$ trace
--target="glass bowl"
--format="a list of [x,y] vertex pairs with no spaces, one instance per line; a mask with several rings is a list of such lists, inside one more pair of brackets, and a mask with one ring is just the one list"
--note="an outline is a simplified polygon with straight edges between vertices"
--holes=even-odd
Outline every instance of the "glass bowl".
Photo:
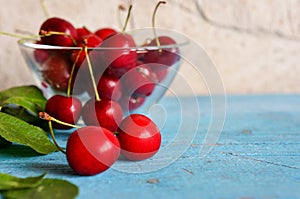
[[[44,45],[32,40],[19,40],[18,43],[22,54],[38,86],[47,98],[57,94],[76,96],[84,103],[91,98],[95,97],[104,98],[109,98],[119,102],[123,109],[124,113],[134,112],[145,113],[152,105],[157,103],[163,96],[175,77],[180,66],[181,60],[181,48],[190,42],[185,36],[173,31],[164,29],[156,29],[157,37],[169,37],[159,40],[161,44],[157,45],[157,40],[154,39],[152,28],[145,28],[132,31],[125,33],[132,36],[136,45],[135,47],[111,47],[115,45],[101,45],[101,47],[89,48],[85,49],[89,56],[86,57],[85,50],[80,47],[68,47]],[[117,45],[117,40],[123,33],[112,36],[102,42]],[[176,43],[169,42],[168,38],[172,38]]]

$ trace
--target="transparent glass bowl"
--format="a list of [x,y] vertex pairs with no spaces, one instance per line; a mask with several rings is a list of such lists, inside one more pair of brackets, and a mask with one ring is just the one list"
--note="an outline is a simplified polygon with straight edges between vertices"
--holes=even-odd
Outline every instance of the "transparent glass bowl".
[[[176,75],[181,63],[181,58],[180,49],[189,43],[189,40],[184,36],[174,31],[162,29],[156,29],[157,36],[168,36],[174,40],[176,44],[158,45],[149,45],[149,41],[154,38],[152,28],[145,28],[131,31],[126,33],[131,35],[135,41],[136,47],[116,48],[118,47],[104,47],[88,48],[89,60],[85,59],[79,64],[78,59],[76,63],[76,55],[83,49],[79,47],[67,47],[43,45],[31,40],[20,40],[18,43],[25,61],[30,69],[38,87],[42,90],[46,98],[50,97],[57,94],[65,95],[70,94],[77,97],[84,103],[96,94],[92,79],[95,78],[95,84],[99,86],[99,81],[102,76],[110,77],[114,75],[113,79],[117,79],[118,85],[121,89],[121,95],[119,89],[114,89],[111,94],[111,98],[120,102],[125,112],[137,112],[141,113],[146,112],[151,106],[159,101],[169,87]],[[124,66],[112,67],[113,63],[119,58],[119,63],[129,61],[125,58],[131,53],[136,54],[136,60],[139,65],[134,67],[126,65]],[[167,57],[163,60],[150,59],[145,63],[145,54],[151,54],[160,53]],[[140,78],[135,75],[136,71],[143,76]],[[101,89],[98,94],[103,97]],[[79,66],[74,67],[74,62]],[[114,35],[108,39],[114,39]],[[68,93],[68,84],[70,88]]]

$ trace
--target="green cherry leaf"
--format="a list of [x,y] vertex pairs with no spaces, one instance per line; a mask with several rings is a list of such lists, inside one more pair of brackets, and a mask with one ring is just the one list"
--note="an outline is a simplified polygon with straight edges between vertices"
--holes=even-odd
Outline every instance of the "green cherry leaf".
[[75,198],[78,194],[79,190],[77,186],[65,180],[58,179],[54,179],[46,178],[48,179],[43,179],[41,183],[37,186],[34,188],[29,189],[25,189],[11,190],[3,192],[4,199],[5,198],[12,198],[33,199],[64,199],[71,199]]
[[51,142],[47,135],[47,133],[40,128],[36,126],[31,125],[26,122],[22,120],[5,113],[0,112],[0,134],[4,139],[8,141],[17,143],[28,146],[35,150],[37,152],[43,154],[48,154],[58,150],[57,149],[56,146]]
[[10,108],[11,105],[13,108],[19,107],[23,108],[29,113],[37,117],[39,112],[44,110],[47,101],[43,94],[41,90],[35,86],[31,85],[28,86],[13,87],[11,88],[0,92],[0,106],[9,108]]
[[32,188],[38,186],[42,181],[42,180],[46,174],[47,173],[42,174],[42,175],[34,177],[20,178],[13,176],[8,174],[0,173],[0,191],[14,190],[19,189]]

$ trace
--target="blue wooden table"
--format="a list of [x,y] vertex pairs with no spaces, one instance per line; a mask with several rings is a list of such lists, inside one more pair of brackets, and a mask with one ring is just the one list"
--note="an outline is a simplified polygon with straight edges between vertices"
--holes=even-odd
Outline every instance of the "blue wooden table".
[[[0,150],[0,171],[23,177],[40,174],[47,171],[47,177],[56,177],[68,180],[79,186],[80,190],[79,198],[165,198],[279,198],[300,198],[300,95],[248,95],[244,96],[226,96],[226,114],[224,125],[216,143],[208,147],[210,153],[200,155],[205,144],[205,140],[212,116],[211,111],[210,97],[197,97],[200,109],[200,117],[196,108],[190,105],[192,100],[188,97],[180,99],[182,106],[178,106],[178,99],[171,97],[165,97],[161,102],[160,108],[152,110],[151,115],[162,128],[163,142],[162,148],[159,154],[146,162],[129,162],[121,159],[109,170],[96,176],[86,177],[77,176],[68,166],[63,153],[54,153],[49,155],[37,156],[29,148],[16,145],[10,148]],[[57,133],[60,144],[64,144],[68,135],[65,131]],[[182,107],[187,114],[181,115]],[[199,120],[197,124],[195,129],[195,121]],[[175,154],[181,154],[177,158]]]

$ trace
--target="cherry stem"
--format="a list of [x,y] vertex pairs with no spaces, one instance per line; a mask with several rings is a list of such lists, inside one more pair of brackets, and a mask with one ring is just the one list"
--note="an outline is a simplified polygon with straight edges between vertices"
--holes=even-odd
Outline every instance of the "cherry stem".
[[[166,4],[166,1],[159,1],[156,6],[153,13],[152,18],[152,24],[153,32],[156,42],[157,46],[160,47],[160,42],[157,36],[155,25],[155,19],[156,13],[158,9],[158,7],[162,4]],[[161,52],[161,49],[158,50]]]
[[14,37],[22,39],[34,39],[39,38],[42,36],[40,35],[27,35],[21,34],[9,33],[0,31],[1,36],[2,35],[11,36],[9,37]]
[[54,143],[58,150],[65,154],[66,154],[66,151],[61,147],[59,145],[56,140],[53,129],[51,120],[49,120],[48,123],[50,131],[51,136]]
[[77,45],[77,43],[75,39],[70,35],[64,32],[50,31],[41,30],[40,33],[41,33],[40,37],[44,37],[48,36],[57,35],[65,36],[69,37],[72,41],[74,45]]
[[45,3],[45,0],[40,0],[40,3],[42,7],[44,14],[46,18],[49,18],[50,15],[49,14],[47,7]]
[[47,121],[52,121],[58,123],[62,125],[68,126],[74,128],[82,128],[79,126],[75,125],[64,122],[59,120],[55,118],[50,116],[48,113],[44,112],[39,112],[39,118]]
[[83,50],[84,49],[80,49],[80,50],[77,55],[75,60],[72,66],[69,79],[68,81],[67,94],[68,98],[71,94],[71,87],[72,79],[74,78],[74,74],[76,66],[77,61],[78,62],[80,55]]
[[118,26],[119,24],[120,29],[123,29],[124,25],[122,23],[122,19],[121,21],[122,16],[121,18],[121,12],[125,10],[125,8],[123,4],[120,4],[118,7],[117,16],[118,22]]
[[82,47],[84,48],[84,50],[86,57],[87,62],[90,74],[91,77],[94,90],[96,99],[96,101],[100,101],[99,93],[98,93],[96,81],[95,80],[93,71],[91,62],[88,54],[88,50],[87,46]]
[[49,31],[40,30],[41,34],[39,35],[30,35],[20,34],[4,32],[0,31],[0,35],[4,35],[17,38],[24,39],[35,39],[39,38],[44,37],[55,35],[60,35],[69,37],[72,41],[74,45],[77,45],[77,43],[75,39],[70,35],[63,32]]
[[128,10],[127,17],[126,16],[125,24],[123,28],[122,33],[125,33],[129,20],[131,14],[132,6],[133,5],[130,5]]

